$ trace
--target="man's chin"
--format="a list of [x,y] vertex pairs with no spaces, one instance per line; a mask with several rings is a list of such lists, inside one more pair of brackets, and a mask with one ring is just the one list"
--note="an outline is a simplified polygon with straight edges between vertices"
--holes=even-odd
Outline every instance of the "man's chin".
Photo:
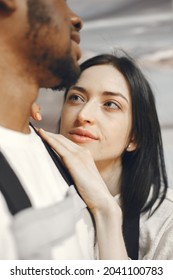
[[[65,58],[57,59],[56,61],[54,58],[53,63],[52,62],[49,66],[49,72],[54,75],[52,76],[56,79],[57,77],[57,86],[55,83],[55,85],[51,87],[53,90],[61,90],[65,88],[67,88],[76,83],[80,74],[80,67],[76,61],[74,61],[73,57],[70,55],[66,55]],[[60,83],[58,82],[61,81]]]
[[61,78],[61,83],[58,84],[50,88],[53,90],[64,90],[70,87],[76,83],[79,77],[80,73],[80,68],[77,69],[77,67],[74,71],[74,68],[69,75],[62,77]]

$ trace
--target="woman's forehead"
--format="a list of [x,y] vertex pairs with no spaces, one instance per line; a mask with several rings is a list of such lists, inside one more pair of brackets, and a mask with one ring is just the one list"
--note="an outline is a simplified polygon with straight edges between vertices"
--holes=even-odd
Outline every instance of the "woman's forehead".
[[111,65],[95,65],[97,66],[92,66],[86,69],[82,72],[80,77],[76,85],[81,86],[89,90],[98,89],[104,91],[111,91],[115,92],[119,91],[129,98],[129,87],[127,82],[125,78],[121,72],[118,69]]
[[119,79],[121,79],[123,82],[125,79],[123,75],[118,69],[111,65],[107,65],[107,64],[105,65],[95,65],[88,68],[83,71],[80,76],[78,81],[86,81],[86,79],[90,79],[92,80],[97,78],[98,76],[98,79],[103,78],[100,80],[100,84],[103,81],[108,81],[113,80],[111,81],[116,81]]

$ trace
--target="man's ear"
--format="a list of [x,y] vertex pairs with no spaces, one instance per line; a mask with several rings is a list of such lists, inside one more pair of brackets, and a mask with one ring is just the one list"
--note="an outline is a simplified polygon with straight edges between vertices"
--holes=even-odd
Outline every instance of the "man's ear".
[[15,10],[16,8],[16,0],[0,0],[0,13],[5,12],[11,12]]
[[131,152],[136,150],[137,146],[135,139],[131,139],[126,149],[127,152]]

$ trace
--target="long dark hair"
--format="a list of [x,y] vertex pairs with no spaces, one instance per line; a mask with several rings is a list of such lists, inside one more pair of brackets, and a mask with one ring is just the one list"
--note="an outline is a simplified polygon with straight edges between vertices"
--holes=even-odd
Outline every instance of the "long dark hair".
[[[111,65],[120,71],[128,82],[132,101],[132,127],[131,136],[134,137],[137,148],[134,152],[125,152],[122,159],[121,197],[123,212],[126,217],[133,217],[151,209],[150,214],[154,212],[164,200],[168,186],[167,177],[163,152],[163,147],[160,126],[157,114],[153,92],[148,82],[132,58],[127,55],[119,56],[112,54],[102,54],[89,59],[83,62],[80,67],[82,72],[86,69],[93,66],[106,64]],[[155,202],[158,198],[158,203]],[[152,206],[156,203],[156,206]]]

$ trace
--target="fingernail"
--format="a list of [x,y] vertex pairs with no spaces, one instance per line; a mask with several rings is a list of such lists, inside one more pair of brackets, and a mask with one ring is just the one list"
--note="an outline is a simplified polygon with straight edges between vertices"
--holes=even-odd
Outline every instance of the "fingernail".
[[36,115],[36,119],[39,121],[43,120],[42,119],[42,117],[40,113],[38,112],[34,115]]

